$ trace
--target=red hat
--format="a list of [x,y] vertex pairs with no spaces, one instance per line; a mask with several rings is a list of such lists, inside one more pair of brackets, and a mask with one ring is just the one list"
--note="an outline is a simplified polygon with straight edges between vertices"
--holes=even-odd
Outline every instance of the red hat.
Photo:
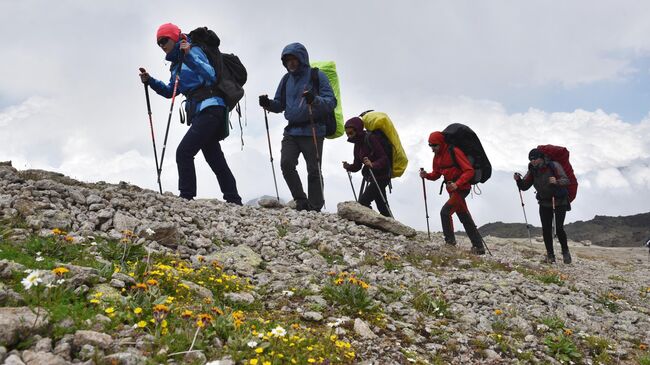
[[439,145],[444,144],[445,141],[444,136],[441,132],[437,131],[431,133],[428,140],[429,144],[437,144]]
[[171,23],[162,24],[158,29],[156,36],[157,41],[165,37],[169,38],[173,41],[177,43],[180,38],[181,31],[179,27]]

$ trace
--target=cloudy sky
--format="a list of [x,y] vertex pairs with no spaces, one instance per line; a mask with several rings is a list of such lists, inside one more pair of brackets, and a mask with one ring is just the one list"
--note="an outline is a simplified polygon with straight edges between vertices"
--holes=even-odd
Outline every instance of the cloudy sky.
[[[325,3],[286,1],[144,1],[37,1],[0,1],[0,27],[4,35],[0,76],[0,160],[11,160],[18,169],[37,168],[58,171],[82,181],[126,182],[157,190],[154,162],[143,88],[138,77],[138,67],[146,67],[155,78],[168,79],[168,65],[154,39],[158,25],[171,21],[186,31],[205,25],[216,30],[222,40],[222,51],[237,53],[249,70],[243,151],[237,125],[223,145],[244,201],[274,192],[262,110],[257,105],[257,95],[274,92],[284,72],[279,55],[285,44],[298,41],[306,46],[312,60],[335,60],[339,71],[344,116],[349,118],[368,108],[387,112],[395,123],[411,163],[404,176],[395,180],[390,202],[396,218],[419,229],[426,229],[419,167],[430,169],[432,155],[425,142],[429,133],[455,121],[468,124],[479,134],[495,170],[493,176],[468,203],[478,225],[493,221],[524,222],[512,171],[525,172],[528,150],[541,143],[567,146],[581,186],[567,221],[592,219],[594,215],[626,215],[650,211],[650,21],[650,3],[642,1],[524,1],[329,1]],[[327,211],[336,211],[336,203],[353,198],[341,161],[351,159],[352,146],[342,138],[326,142],[323,165]],[[188,127],[179,124],[176,112],[172,121],[163,171],[163,189],[178,193],[174,150]],[[215,178],[200,153],[196,159],[199,198],[222,198]],[[269,120],[281,198],[291,198],[279,170],[280,140],[285,121],[281,115],[271,114]],[[161,148],[170,100],[151,94],[157,145]],[[447,198],[437,194],[439,183],[427,183],[431,228],[440,229],[438,210]],[[525,193],[526,210],[531,223],[539,225],[533,191]],[[304,179],[304,162],[298,167]]]

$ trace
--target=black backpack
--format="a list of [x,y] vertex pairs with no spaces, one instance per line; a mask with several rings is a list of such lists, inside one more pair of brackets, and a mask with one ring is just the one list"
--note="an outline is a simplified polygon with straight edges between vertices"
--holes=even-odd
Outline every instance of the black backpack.
[[[323,121],[326,127],[326,136],[330,136],[335,134],[337,127],[337,123],[335,114],[334,109],[325,116]],[[319,95],[320,86],[319,73],[319,68],[311,68],[311,78],[312,88],[315,92],[316,95]],[[280,102],[283,107],[286,107],[286,86],[289,75],[287,72],[284,76],[281,81],[281,92],[280,94],[281,98]],[[293,125],[304,124],[302,123],[298,123]]]
[[491,177],[492,170],[491,165],[479,139],[474,131],[467,126],[459,123],[453,123],[446,127],[442,132],[445,138],[445,142],[449,145],[449,151],[455,166],[459,166],[453,149],[454,147],[458,147],[465,154],[475,170],[473,178],[470,182],[471,184],[484,183]]
[[223,98],[229,110],[233,110],[244,95],[243,85],[247,82],[247,73],[246,69],[237,56],[233,54],[224,54],[219,51],[220,40],[214,31],[210,30],[206,27],[199,27],[190,32],[189,36],[193,46],[197,46],[201,48],[206,55],[211,65],[214,67],[217,74],[217,81],[212,87],[212,91],[218,96]]

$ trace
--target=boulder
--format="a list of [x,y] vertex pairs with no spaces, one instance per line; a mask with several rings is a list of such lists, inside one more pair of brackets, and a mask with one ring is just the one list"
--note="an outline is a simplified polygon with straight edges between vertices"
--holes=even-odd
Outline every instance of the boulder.
[[373,210],[353,201],[346,202],[342,202],[337,205],[337,212],[340,217],[356,222],[356,223],[383,230],[398,235],[402,235],[408,237],[414,237],[417,232],[412,228],[407,226],[392,218],[385,217],[374,211]]

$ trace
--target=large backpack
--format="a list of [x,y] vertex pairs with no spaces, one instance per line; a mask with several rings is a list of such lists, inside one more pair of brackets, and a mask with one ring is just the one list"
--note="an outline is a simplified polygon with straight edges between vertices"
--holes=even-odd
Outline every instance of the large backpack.
[[233,110],[244,95],[243,85],[247,82],[247,73],[246,69],[237,56],[233,54],[222,54],[219,48],[220,40],[214,31],[210,30],[206,27],[199,27],[190,32],[189,36],[193,46],[197,46],[201,48],[206,55],[211,65],[214,67],[217,74],[217,82],[213,85],[212,90],[215,94],[223,99],[229,110]]
[[[338,79],[336,75],[336,70],[334,62],[322,62],[317,64],[331,64],[333,68],[330,68],[330,72],[326,72],[316,67],[311,67],[310,72],[310,77],[312,88],[317,96],[319,94],[320,86],[319,71],[323,71],[327,77],[337,99],[337,104],[336,108],[324,117],[324,121],[326,128],[326,138],[331,139],[339,137],[344,133],[343,117],[339,99],[340,93],[338,85]],[[280,96],[282,105],[286,107],[286,87],[289,75],[287,72],[281,81],[281,91]],[[335,80],[336,89],[335,90],[333,80]]]
[[365,135],[364,142],[370,151],[370,153],[374,158],[374,149],[372,144],[370,140],[371,135],[374,135],[378,137],[381,145],[388,158],[388,165],[389,177],[393,178],[392,168],[393,164],[393,147],[388,138],[381,129],[378,129],[370,131]]
[[572,202],[575,198],[577,194],[578,182],[569,160],[570,152],[566,147],[552,145],[540,145],[536,147],[549,159],[560,164],[565,172],[569,180],[569,185],[565,188],[567,188],[569,202]]
[[382,143],[382,147],[384,147],[385,151],[389,156],[390,165],[390,177],[393,178],[402,176],[408,164],[408,159],[402,146],[397,132],[391,119],[384,113],[370,110],[361,114],[360,117],[363,122],[364,128],[374,134],[380,135]]
[[442,132],[445,138],[445,142],[449,145],[449,149],[454,165],[458,166],[458,164],[453,148],[458,147],[466,156],[474,168],[474,175],[470,182],[471,184],[484,183],[491,177],[492,170],[491,165],[479,139],[474,131],[466,125],[458,123],[453,123],[446,127]]

